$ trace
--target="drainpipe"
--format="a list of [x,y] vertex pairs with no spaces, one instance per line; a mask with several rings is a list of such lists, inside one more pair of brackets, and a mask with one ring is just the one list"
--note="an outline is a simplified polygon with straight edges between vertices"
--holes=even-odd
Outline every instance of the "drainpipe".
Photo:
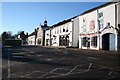
[[[118,29],[117,24],[118,24],[117,15],[118,17],[117,10],[117,4],[115,4],[115,28]],[[117,33],[116,37],[117,35],[116,39],[117,38],[116,40],[116,46],[117,44],[116,49],[117,47],[116,51],[117,49],[118,51],[118,45],[119,47],[118,42],[118,30]]]
[[[99,23],[99,13],[97,9],[97,23],[98,25],[97,30],[98,34],[97,32],[99,39],[99,44],[98,42],[99,46],[99,51],[100,49],[100,40],[101,42],[100,37],[99,26],[100,28]],[[98,40],[97,39],[97,41],[98,41]]]
[[50,29],[50,47],[51,45],[51,27]]

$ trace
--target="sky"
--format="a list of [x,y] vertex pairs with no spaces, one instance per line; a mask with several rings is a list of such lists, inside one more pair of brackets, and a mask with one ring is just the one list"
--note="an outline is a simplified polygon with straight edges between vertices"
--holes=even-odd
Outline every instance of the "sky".
[[104,2],[2,2],[2,31],[0,31],[0,34],[5,31],[11,31],[13,35],[14,34],[15,34],[19,31],[24,31],[29,33],[29,34],[33,32],[35,28],[36,28],[41,24],[39,23],[43,24],[44,20],[46,20],[48,21],[48,25],[50,26],[55,24],[66,19],[68,19],[75,16],[80,14],[84,12],[85,11],[100,5],[106,3]]

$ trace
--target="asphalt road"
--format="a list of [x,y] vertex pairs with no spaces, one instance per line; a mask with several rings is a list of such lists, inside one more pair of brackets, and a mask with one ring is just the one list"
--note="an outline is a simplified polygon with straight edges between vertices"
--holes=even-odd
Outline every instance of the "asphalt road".
[[115,53],[117,52],[99,51],[82,50],[70,48],[53,48],[37,46],[26,46],[22,47],[18,47],[20,48],[14,47],[16,48],[10,47],[5,48],[2,52],[2,76],[3,80],[6,79],[19,78],[19,79],[26,78],[37,80],[43,78],[88,78],[103,79],[107,80],[117,78],[119,78],[120,69],[119,68],[119,55]]

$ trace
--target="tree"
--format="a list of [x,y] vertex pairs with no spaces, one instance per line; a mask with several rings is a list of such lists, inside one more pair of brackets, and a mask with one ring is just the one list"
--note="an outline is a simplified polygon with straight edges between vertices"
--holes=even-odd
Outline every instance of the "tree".
[[2,44],[5,45],[5,40],[9,38],[9,36],[7,32],[3,32],[2,35]]

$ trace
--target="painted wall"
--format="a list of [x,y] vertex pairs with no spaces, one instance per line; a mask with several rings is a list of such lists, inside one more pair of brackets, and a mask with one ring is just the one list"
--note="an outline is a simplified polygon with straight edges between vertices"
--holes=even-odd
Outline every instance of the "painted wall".
[[[112,26],[115,28],[115,4],[113,4],[108,6],[107,6],[98,10],[99,14],[101,12],[103,12],[104,19],[103,23],[104,21],[103,25],[104,23],[104,27],[102,28],[105,28],[106,27],[108,22],[109,22],[111,27]],[[110,48],[110,50],[113,50],[113,47],[115,47],[114,50],[117,50],[117,33],[116,35],[117,31],[116,30],[112,28],[110,29],[106,29],[103,31],[102,32],[100,35],[100,47],[102,50],[102,35],[109,33],[115,34],[114,40],[110,34],[110,41],[113,40],[115,41],[115,45],[109,44]]]
[[[52,42],[52,46],[59,46],[59,36],[61,35],[65,35],[69,34],[69,43],[70,41],[69,46],[72,46],[72,22],[69,22],[62,25],[58,26],[57,26],[51,30],[51,34]],[[68,27],[68,32],[63,32],[63,28],[65,28],[65,31]],[[55,37],[52,36],[56,36],[56,40]],[[60,30],[61,30],[61,31],[60,32]]]
[[[86,49],[88,48],[86,47],[82,47],[81,44],[81,38],[84,37],[90,37],[90,49],[94,49],[99,50],[101,47],[102,49],[102,35],[109,33],[113,33],[109,35],[110,37],[109,36],[110,40],[109,45],[110,46],[110,50],[115,50],[116,52],[117,48],[117,36],[116,32],[117,33],[115,29],[111,28],[103,30],[107,25],[107,23],[110,23],[110,27],[111,26],[115,28],[115,4],[110,4],[112,5],[106,6],[104,7],[93,11],[80,16],[79,17],[79,24],[80,22],[79,26],[80,24],[79,33],[79,48]],[[98,36],[97,39],[97,47],[95,48],[91,46],[91,39],[92,35],[80,35],[83,34],[90,34],[92,33],[96,33],[96,34],[92,36]],[[102,27],[99,31],[99,20],[98,22],[99,18],[99,13],[103,12],[101,13],[103,13],[103,29]],[[95,25],[95,28],[91,30],[90,23],[92,21],[94,21]],[[96,32],[100,31],[101,31],[100,37],[99,34]],[[116,43],[113,45],[112,42]],[[111,35],[114,34],[116,35]]]
[[[99,47],[99,44],[97,44],[98,46],[95,48],[91,46],[91,37],[96,36],[98,35],[87,35],[88,34],[93,34],[91,33],[96,34],[94,33],[98,32],[98,24],[97,19],[98,15],[97,14],[97,10],[96,10],[94,11],[93,11],[89,13],[79,16],[79,48],[86,49],[87,49],[87,47],[83,47],[81,44],[81,38],[85,37],[89,37],[90,39],[90,49],[98,49]],[[94,23],[94,27],[91,27],[92,24],[90,23],[93,22]],[[81,34],[87,34],[84,36]],[[99,43],[99,42],[98,41],[98,43]]]
[[118,24],[120,24],[120,2],[118,5]]
[[[117,15],[118,13],[118,20],[119,28],[120,30],[120,2],[117,6],[117,11],[118,9]],[[120,32],[119,30],[118,36],[118,48],[120,52]]]
[[35,35],[31,36],[29,36],[28,39],[28,45],[35,45]]
[[[47,45],[46,40],[49,39],[50,40],[50,30],[51,29],[45,31],[45,46],[47,46],[46,43]],[[50,45],[50,41],[48,43],[49,47]]]
[[[42,44],[43,40],[42,42],[43,34],[43,29],[41,27],[40,25],[37,33],[36,44],[38,45],[42,45]],[[41,44],[39,44],[37,43],[39,38],[40,40],[41,38]]]
[[72,39],[73,43],[72,46],[75,47],[79,47],[79,16],[74,19],[73,20],[73,32],[72,30],[73,37],[73,41]]

